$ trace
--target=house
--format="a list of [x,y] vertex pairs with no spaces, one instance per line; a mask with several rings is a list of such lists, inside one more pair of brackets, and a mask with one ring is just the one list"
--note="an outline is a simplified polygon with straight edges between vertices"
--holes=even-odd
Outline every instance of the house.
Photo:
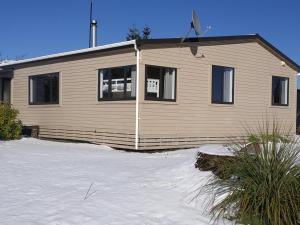
[[98,144],[104,144],[117,148],[136,150],[152,150],[193,147],[206,143],[224,143],[230,137],[244,135],[244,126],[256,126],[265,114],[275,115],[294,127],[296,126],[296,75],[300,70],[298,65],[260,36],[256,35],[189,38],[183,41],[179,38],[167,39],[134,40],[74,51],[0,64],[1,99],[12,103],[20,112],[20,118],[25,125],[38,125],[40,129],[40,137],[86,141]]

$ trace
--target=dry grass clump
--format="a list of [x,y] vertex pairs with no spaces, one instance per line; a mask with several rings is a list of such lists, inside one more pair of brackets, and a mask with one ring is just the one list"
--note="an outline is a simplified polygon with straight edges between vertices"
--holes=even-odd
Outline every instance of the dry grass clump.
[[230,171],[230,176],[223,178],[214,175],[205,188],[209,191],[214,193],[213,204],[211,211],[212,215],[216,219],[223,217],[231,219],[240,224],[265,225],[295,225],[300,224],[300,168],[296,162],[300,155],[300,147],[299,143],[291,133],[280,128],[277,122],[274,119],[273,123],[264,122],[256,131],[248,131],[248,144],[242,143],[232,145],[231,148],[234,151],[235,159],[233,164],[231,160],[225,162],[224,169]]

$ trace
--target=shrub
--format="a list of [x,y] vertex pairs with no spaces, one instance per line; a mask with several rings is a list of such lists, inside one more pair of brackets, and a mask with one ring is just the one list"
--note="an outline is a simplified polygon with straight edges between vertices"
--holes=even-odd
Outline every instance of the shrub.
[[4,103],[0,103],[0,139],[2,140],[6,140],[15,139],[19,137],[22,130],[22,125],[21,121],[17,119],[18,111],[11,106],[10,104]]
[[290,135],[282,131],[274,122],[272,127],[268,125],[264,126],[264,130],[260,129],[255,133],[249,133],[249,139],[253,148],[245,148],[244,143],[234,147],[236,160],[232,164],[230,161],[222,168],[228,168],[232,175],[226,179],[221,179],[215,176],[210,181],[206,186],[207,189],[214,192],[213,205],[211,212],[215,219],[222,217],[233,219],[238,223],[242,224],[263,225],[293,225],[300,224],[300,167],[296,163],[300,153],[300,147],[298,142]]

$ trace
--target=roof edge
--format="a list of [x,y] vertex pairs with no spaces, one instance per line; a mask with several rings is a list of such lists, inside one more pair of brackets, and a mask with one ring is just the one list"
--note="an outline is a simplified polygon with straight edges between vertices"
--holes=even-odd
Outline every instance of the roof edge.
[[[178,44],[182,43],[182,38],[165,38],[163,39],[158,39],[136,40],[126,41],[117,43],[94,47],[60,53],[47,55],[45,56],[37,57],[16,61],[4,63],[0,64],[0,68],[10,66],[39,61],[58,58],[62,57],[95,52],[103,50],[111,50],[116,48],[125,47],[137,44],[137,45],[152,44]],[[186,38],[183,43],[196,42],[205,42],[228,41],[235,41],[243,40],[247,41],[248,40],[255,41],[261,45],[267,50],[280,59],[285,62],[290,67],[300,73],[300,66],[294,61],[278,49],[264,38],[258,34],[249,34],[247,35],[220,36],[202,37]]]
[[119,43],[110,44],[94,47],[77,50],[59,53],[53,54],[37,57],[21,60],[4,63],[0,64],[0,68],[3,67],[16,65],[33,62],[40,61],[44,60],[57,58],[74,55],[99,51],[108,49],[112,49],[122,47],[134,45],[137,42],[134,40],[130,40],[132,41],[117,42]]
[[[300,65],[299,65],[285,54],[282,52],[277,48],[261,36],[258,34],[255,35],[255,36],[259,43],[263,45],[264,48],[265,46],[267,50],[271,51],[274,55],[278,57],[287,63],[290,67],[294,69],[299,73],[300,71]],[[269,47],[270,49],[270,50],[268,49]]]
[[136,42],[140,45],[147,44],[173,44],[197,42],[206,42],[227,41],[250,40],[258,42],[260,44],[267,50],[280,59],[286,62],[289,67],[290,65],[290,67],[298,72],[300,72],[300,65],[299,65],[294,61],[282,52],[269,42],[257,33],[255,34],[242,35],[222,36],[202,37],[186,38],[182,43],[182,38],[177,38],[157,39],[139,40]]
[[198,42],[219,41],[229,40],[233,40],[252,39],[254,38],[258,35],[256,34],[247,34],[245,35],[240,35],[220,36],[215,36],[203,37],[199,37],[185,38],[183,42],[182,40],[184,39],[180,38],[171,38],[155,39],[151,39],[137,40],[137,43],[141,45],[144,44],[154,44],[171,43],[169,44],[175,43],[179,43]]

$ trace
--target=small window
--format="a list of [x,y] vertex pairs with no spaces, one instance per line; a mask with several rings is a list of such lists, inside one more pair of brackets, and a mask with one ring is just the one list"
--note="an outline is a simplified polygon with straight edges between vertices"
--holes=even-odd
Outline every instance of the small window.
[[219,66],[213,66],[212,69],[212,103],[225,104],[233,104],[234,100],[234,68]]
[[35,105],[48,104],[59,104],[59,74],[57,73],[50,73],[52,74],[47,74],[31,76],[29,78],[29,104]]
[[287,106],[288,104],[288,97],[289,83],[289,79],[285,77],[272,76],[272,105],[278,105]]
[[176,70],[175,68],[171,68],[154,66],[146,66],[145,92],[145,99],[148,100],[156,100],[175,101],[176,99]]
[[123,67],[119,67],[103,69],[99,69],[99,90],[98,99],[99,101],[104,100],[126,100],[135,99],[135,95],[136,91],[135,89],[136,85],[136,66],[125,66]]
[[11,79],[9,78],[0,78],[0,102],[3,102],[10,103],[11,87]]

